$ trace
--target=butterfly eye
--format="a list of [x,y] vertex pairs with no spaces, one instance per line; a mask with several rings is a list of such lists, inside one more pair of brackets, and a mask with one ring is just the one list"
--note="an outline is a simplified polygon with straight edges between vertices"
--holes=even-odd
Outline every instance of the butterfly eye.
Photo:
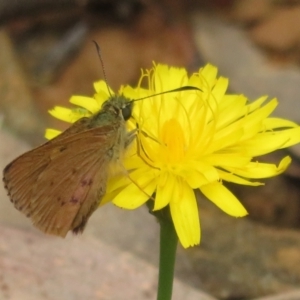
[[132,104],[130,101],[129,103],[125,103],[127,104],[122,108],[122,114],[125,121],[129,120],[131,116],[132,112]]

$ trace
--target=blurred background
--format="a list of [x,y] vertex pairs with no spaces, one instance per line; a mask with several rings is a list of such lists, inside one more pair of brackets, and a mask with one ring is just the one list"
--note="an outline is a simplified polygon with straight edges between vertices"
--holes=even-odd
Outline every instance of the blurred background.
[[[173,0],[156,1],[152,0],[32,0],[16,1],[0,0],[0,164],[2,168],[18,155],[44,142],[44,131],[46,127],[65,129],[67,125],[49,116],[48,110],[57,105],[69,106],[68,100],[72,94],[93,96],[93,82],[104,77],[93,41],[100,45],[108,83],[115,91],[123,84],[136,85],[142,68],[151,68],[153,61],[187,68],[192,73],[208,62],[219,67],[219,74],[230,78],[230,93],[244,93],[251,101],[262,95],[279,98],[279,105],[275,115],[300,122],[300,1],[294,0]],[[0,188],[0,299],[108,299],[155,299],[158,253],[158,225],[144,207],[134,211],[127,211],[108,205],[93,213],[83,237],[68,236],[65,240],[43,235],[33,228],[28,219],[15,210],[9,201],[4,188]],[[257,299],[279,300],[300,299],[298,288],[300,284],[300,166],[300,148],[296,146],[289,150],[281,151],[266,157],[266,161],[277,161],[289,153],[293,158],[293,164],[285,174],[277,178],[266,180],[266,186],[253,188],[230,186],[249,211],[249,216],[243,219],[234,219],[224,214],[199,195],[199,204],[202,232],[201,245],[187,250],[178,247],[174,299],[234,300]]]

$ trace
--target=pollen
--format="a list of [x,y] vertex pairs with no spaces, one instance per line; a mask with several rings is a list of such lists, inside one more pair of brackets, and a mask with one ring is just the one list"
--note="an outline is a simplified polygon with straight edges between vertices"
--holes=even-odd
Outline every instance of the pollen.
[[183,130],[181,124],[174,117],[164,123],[162,127],[162,142],[161,153],[162,161],[169,163],[174,163],[182,161],[185,155],[185,139]]

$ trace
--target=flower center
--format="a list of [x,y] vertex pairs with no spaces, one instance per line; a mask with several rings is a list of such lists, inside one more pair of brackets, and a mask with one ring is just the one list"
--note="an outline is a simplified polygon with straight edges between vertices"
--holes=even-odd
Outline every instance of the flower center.
[[180,124],[176,119],[172,118],[164,123],[162,129],[162,137],[163,147],[161,147],[161,153],[163,161],[170,163],[179,162],[183,159],[185,152],[185,144],[184,133]]

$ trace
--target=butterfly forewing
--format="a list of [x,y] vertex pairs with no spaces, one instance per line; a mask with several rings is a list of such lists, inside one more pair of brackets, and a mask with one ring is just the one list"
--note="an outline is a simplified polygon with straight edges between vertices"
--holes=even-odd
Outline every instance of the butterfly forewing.
[[8,165],[4,170],[4,182],[10,197],[16,208],[31,218],[36,227],[47,233],[63,236],[70,230],[77,232],[82,231],[88,218],[97,207],[105,192],[109,162],[111,161],[113,148],[118,141],[120,130],[124,130],[118,123],[87,129],[86,125],[89,119],[85,118],[80,120],[56,138],[39,147],[24,154]]

